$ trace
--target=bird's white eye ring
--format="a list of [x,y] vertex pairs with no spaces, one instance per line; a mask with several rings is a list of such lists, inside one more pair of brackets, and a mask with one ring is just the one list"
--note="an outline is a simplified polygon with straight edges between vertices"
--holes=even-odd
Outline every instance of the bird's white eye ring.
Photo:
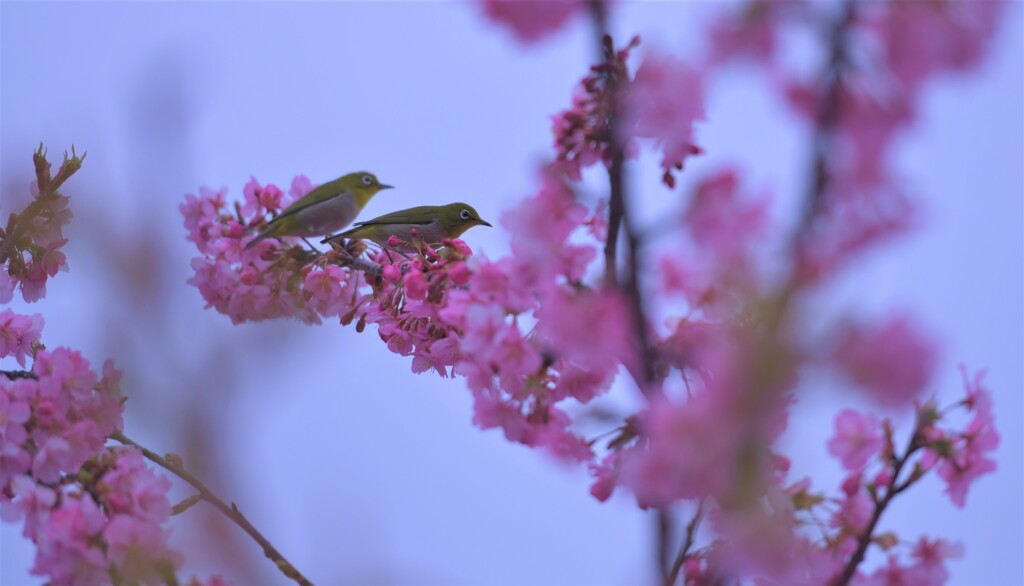
[[463,209],[460,213],[460,218],[463,220],[467,220],[467,221],[471,219],[471,215],[469,211],[465,209]]
[[373,182],[373,178],[369,175],[363,175],[362,180],[363,184],[368,186],[372,184]]

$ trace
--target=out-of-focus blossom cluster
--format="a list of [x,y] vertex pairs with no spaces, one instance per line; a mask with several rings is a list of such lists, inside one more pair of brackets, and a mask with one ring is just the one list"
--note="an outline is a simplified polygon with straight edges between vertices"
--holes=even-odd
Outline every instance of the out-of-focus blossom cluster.
[[72,214],[68,207],[68,198],[57,191],[69,177],[81,167],[84,156],[78,157],[72,148],[72,156],[64,155],[64,159],[56,175],[50,176],[51,167],[42,146],[33,156],[37,179],[32,186],[33,200],[26,208],[16,213],[10,213],[6,225],[0,229],[0,304],[12,301],[14,290],[20,287],[22,296],[26,302],[34,302],[45,296],[47,280],[55,276],[58,271],[68,269],[67,260],[61,249],[68,241],[63,234],[63,227],[70,221]]
[[[996,468],[989,454],[998,446],[988,391],[981,385],[981,374],[969,379],[965,375],[966,397],[958,403],[971,417],[963,429],[939,426],[950,410],[938,411],[932,402],[921,405],[907,447],[896,447],[892,422],[846,408],[838,414],[828,448],[848,473],[834,497],[813,490],[810,478],[787,482],[788,460],[778,455],[766,470],[764,489],[747,496],[741,491],[750,481],[750,454],[741,450],[743,434],[726,431],[721,422],[738,422],[735,413],[725,409],[728,403],[710,393],[695,394],[685,404],[655,401],[635,422],[625,448],[611,453],[599,471],[593,493],[600,498],[608,497],[610,477],[618,476],[623,484],[632,488],[641,504],[660,506],[682,499],[700,501],[718,539],[689,556],[683,568],[686,584],[730,583],[740,577],[762,584],[944,584],[949,576],[944,561],[961,556],[963,547],[941,539],[919,538],[915,543],[902,540],[895,533],[878,531],[876,522],[890,500],[936,469],[955,505],[961,507],[971,482]],[[888,562],[870,575],[857,569],[859,561],[871,547],[882,551]],[[744,462],[738,468],[727,463]]]
[[[918,105],[930,81],[949,74],[967,71],[981,64],[1009,3],[997,0],[982,2],[866,2],[822,3],[749,0],[733,7],[710,24],[707,70],[712,72],[731,62],[744,62],[764,69],[774,91],[819,133],[815,148],[829,155],[819,159],[815,189],[820,192],[808,213],[809,229],[800,244],[797,270],[802,278],[813,283],[846,264],[859,252],[912,227],[918,217],[906,183],[891,166],[895,141],[918,120]],[[801,50],[784,42],[796,36],[789,33],[810,23],[821,44],[822,71],[794,70],[788,53]]]
[[58,483],[67,474],[73,474],[90,458],[102,448],[108,436],[122,426],[122,397],[119,384],[121,375],[109,360],[104,366],[101,378],[78,352],[65,348],[37,351],[31,374],[14,378],[0,377],[0,406],[3,414],[0,418],[0,492],[17,476],[30,475],[39,483]]
[[518,40],[528,44],[535,43],[554,34],[565,25],[576,15],[584,11],[586,0],[482,0],[481,3],[486,17],[494,22],[511,30]]
[[[653,51],[646,55],[633,77],[630,73],[629,61],[631,53],[641,42],[636,36],[624,48],[615,50],[610,36],[604,39],[605,61],[591,67],[591,72],[582,79],[574,91],[571,108],[553,117],[553,132],[559,169],[573,180],[579,180],[581,170],[598,162],[610,167],[613,150],[621,148],[626,157],[634,157],[639,150],[635,139],[652,139],[662,151],[663,182],[670,188],[675,186],[674,170],[682,170],[686,157],[703,152],[695,143],[693,135],[693,122],[704,120],[704,113],[701,77],[695,69],[675,58]],[[612,127],[611,120],[618,120]]]

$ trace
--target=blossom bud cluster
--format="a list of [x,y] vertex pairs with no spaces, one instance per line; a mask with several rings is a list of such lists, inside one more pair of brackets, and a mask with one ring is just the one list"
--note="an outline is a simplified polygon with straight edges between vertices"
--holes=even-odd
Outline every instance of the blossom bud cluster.
[[15,289],[20,288],[23,299],[27,302],[34,302],[45,296],[47,280],[68,267],[65,255],[61,249],[68,242],[63,233],[63,228],[73,216],[68,208],[68,198],[56,191],[81,165],[82,160],[75,153],[70,159],[65,152],[64,160],[56,175],[51,178],[49,162],[45,159],[45,151],[41,148],[32,156],[36,167],[37,180],[32,186],[33,201],[23,210],[9,215],[7,225],[0,229],[0,303],[8,303],[12,300]]

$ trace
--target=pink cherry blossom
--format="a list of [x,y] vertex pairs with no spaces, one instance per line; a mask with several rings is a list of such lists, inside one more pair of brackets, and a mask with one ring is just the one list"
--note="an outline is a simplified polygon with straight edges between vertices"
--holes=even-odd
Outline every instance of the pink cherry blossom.
[[720,14],[711,24],[708,30],[709,52],[709,60],[712,65],[719,65],[728,60],[745,59],[767,66],[774,66],[773,62],[779,45],[781,29],[784,24],[787,13],[802,9],[803,0],[784,2],[776,2],[772,0],[755,0],[738,4],[738,9]]
[[[35,182],[30,186],[34,202],[24,210],[10,215],[3,235],[0,268],[0,302],[7,303],[12,298],[14,289],[20,287],[23,299],[31,304],[45,296],[47,280],[68,269],[66,256],[61,249],[68,241],[63,234],[63,227],[71,221],[72,214],[68,207],[69,198],[49,188],[40,193]],[[58,173],[70,176],[81,162],[77,155],[62,164]],[[34,155],[38,168],[49,175],[50,167],[41,151]]]
[[245,202],[242,207],[242,213],[250,216],[260,213],[264,210],[277,210],[282,208],[282,191],[274,185],[270,184],[265,187],[261,186],[253,176],[249,182],[244,185],[243,192]]
[[850,471],[859,470],[865,466],[871,458],[879,454],[884,445],[877,420],[874,414],[861,414],[851,409],[844,409],[836,416],[835,423],[836,434],[828,441],[829,452],[840,459],[844,468]]
[[5,309],[0,314],[0,358],[11,356],[15,357],[19,365],[26,367],[26,358],[32,351],[32,346],[38,343],[44,323],[42,316],[38,314],[28,316],[16,314],[9,309]]
[[722,463],[733,462],[741,441],[739,434],[727,432],[729,428],[721,422],[731,419],[723,409],[724,405],[710,393],[700,393],[686,402],[658,400],[639,416],[639,424],[644,442],[624,453],[620,479],[635,493],[640,506],[665,506],[678,499],[689,499],[711,494],[723,494],[731,485],[735,469]]
[[918,563],[911,570],[914,577],[914,584],[919,584],[923,586],[938,586],[947,583],[949,574],[943,563],[949,559],[956,559],[962,557],[964,549],[961,544],[948,542],[943,539],[930,540],[925,537],[921,537],[912,550],[911,555]]
[[54,583],[107,584],[112,574],[132,583],[159,583],[183,563],[182,556],[167,545],[169,531],[163,526],[169,519],[171,507],[167,498],[170,482],[145,466],[139,451],[127,448],[111,448],[95,455],[89,475],[78,477],[58,495],[53,489],[37,484],[41,479],[39,475],[17,477],[12,484],[15,501],[2,505],[5,520],[24,519],[24,535],[36,543],[37,551],[32,573],[49,577]]
[[855,582],[859,586],[924,586],[923,584],[915,580],[912,567],[901,565],[896,556],[890,555],[886,564],[864,578]]
[[852,326],[844,333],[835,354],[835,362],[848,378],[861,387],[879,404],[889,407],[907,406],[926,389],[931,379],[938,357],[937,349],[928,336],[908,316],[897,314],[877,323]]
[[99,538],[106,523],[103,513],[90,494],[80,494],[63,499],[59,505],[51,511],[46,522],[39,525],[37,534],[29,536],[37,545],[35,562],[31,570],[31,574],[47,576],[55,583],[67,584],[102,585],[110,582],[107,563]]
[[904,91],[913,91],[926,79],[938,73],[966,70],[977,64],[986,51],[1006,10],[1007,3],[1000,1],[989,2],[907,3],[896,2],[867,8],[864,19],[865,27],[876,35],[884,52],[884,65],[904,87]]
[[519,41],[527,44],[536,42],[558,31],[576,14],[583,10],[584,6],[582,0],[479,0],[488,19],[510,29]]
[[839,529],[844,535],[851,536],[859,534],[869,523],[874,507],[870,496],[863,486],[859,471],[846,477],[842,485],[843,496],[839,501],[839,508],[833,516],[830,522],[831,526]]
[[764,199],[750,199],[742,197],[739,191],[739,178],[736,170],[728,169],[705,178],[697,185],[692,198],[683,216],[683,225],[697,246],[719,263],[729,263],[745,260],[751,249],[767,234],[768,216],[768,201]]
[[626,125],[636,137],[653,138],[663,151],[661,165],[664,171],[663,180],[668,187],[674,187],[675,181],[671,170],[682,170],[686,158],[701,152],[693,137],[693,123],[705,119],[702,91],[702,79],[696,70],[675,58],[652,51],[647,54],[637,71],[629,90]]

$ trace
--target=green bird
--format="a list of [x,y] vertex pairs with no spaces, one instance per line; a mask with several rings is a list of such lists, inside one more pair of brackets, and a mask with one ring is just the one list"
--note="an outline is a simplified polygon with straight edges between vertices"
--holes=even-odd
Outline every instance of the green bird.
[[322,184],[291,204],[278,216],[268,223],[265,229],[244,247],[248,249],[267,237],[293,236],[308,237],[327,235],[350,224],[373,196],[381,190],[392,188],[392,186],[380,183],[374,174],[362,171],[345,175],[335,180]]
[[[459,202],[441,206],[419,206],[397,211],[363,222],[357,222],[353,228],[339,234],[326,238],[321,242],[328,243],[342,238],[355,239],[366,239],[388,248],[388,239],[393,236],[405,243],[412,243],[412,230],[416,230],[419,238],[429,245],[437,247],[446,238],[457,238],[470,228],[479,225],[491,227],[491,224],[481,219],[477,211],[468,204]],[[415,249],[411,246],[399,246],[400,251],[411,251]]]

